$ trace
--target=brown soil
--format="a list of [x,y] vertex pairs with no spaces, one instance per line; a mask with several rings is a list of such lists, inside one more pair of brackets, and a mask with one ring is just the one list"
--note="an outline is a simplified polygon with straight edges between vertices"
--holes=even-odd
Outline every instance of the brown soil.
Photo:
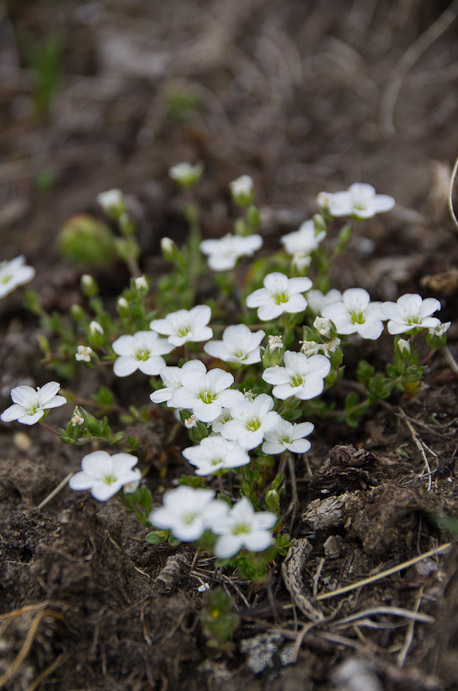
[[[456,319],[458,242],[447,208],[448,178],[456,153],[457,3],[362,2],[243,0],[194,0],[147,3],[136,0],[36,2],[21,0],[0,15],[0,173],[2,260],[23,253],[37,270],[36,287],[48,309],[67,310],[79,297],[79,273],[59,258],[55,238],[63,222],[75,212],[96,212],[95,194],[114,186],[125,190],[139,227],[144,271],[156,274],[165,268],[158,256],[160,236],[182,238],[185,232],[177,193],[167,177],[168,166],[182,160],[203,160],[207,174],[199,189],[205,234],[217,236],[229,230],[227,183],[244,172],[254,175],[263,216],[262,232],[272,245],[314,211],[315,194],[364,180],[397,199],[395,211],[364,226],[364,239],[355,239],[334,279],[337,288],[364,286],[375,299],[393,299],[407,291],[441,298],[443,321]],[[229,570],[215,570],[211,558],[188,547],[148,546],[144,530],[115,500],[103,504],[65,488],[41,510],[38,506],[69,472],[78,469],[80,454],[57,443],[42,428],[2,425],[0,477],[0,682],[8,689],[173,689],[227,691],[243,686],[248,690],[436,690],[458,688],[457,545],[362,587],[324,600],[316,597],[408,561],[451,540],[450,533],[438,526],[440,515],[458,516],[457,464],[457,379],[441,352],[429,364],[424,389],[415,397],[393,399],[371,410],[357,430],[317,420],[310,455],[296,470],[300,506],[289,517],[298,552],[288,557],[300,567],[289,591],[278,559],[263,587],[254,587]],[[23,309],[20,289],[1,302],[0,385],[2,409],[8,405],[10,389],[20,383],[40,385],[50,377],[40,364],[36,319]],[[37,41],[55,31],[63,45],[61,86],[48,113],[40,119],[32,108],[33,77],[24,47],[24,34]],[[208,647],[199,616],[203,605],[198,579],[226,588],[241,619],[232,650],[221,652]],[[147,482],[156,499],[187,466],[166,440],[170,419],[153,416],[140,460],[153,456]],[[105,370],[96,380],[71,382],[80,396],[104,382],[141,405],[149,392],[141,376],[120,387]],[[175,120],[166,106],[172,92],[185,83],[200,104],[184,121]],[[114,300],[129,278],[119,266],[98,275],[106,301]],[[358,356],[379,363],[378,345],[364,343],[347,355],[350,372]],[[168,588],[159,577],[169,556],[184,555]],[[457,323],[449,331],[450,354],[456,358]],[[60,408],[53,413],[55,426],[67,420]]]

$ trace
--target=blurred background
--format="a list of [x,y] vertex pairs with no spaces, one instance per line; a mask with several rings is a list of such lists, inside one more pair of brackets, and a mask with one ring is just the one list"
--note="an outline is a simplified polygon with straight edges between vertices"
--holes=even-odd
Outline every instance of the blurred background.
[[73,214],[94,209],[96,193],[116,186],[130,195],[146,254],[157,252],[160,235],[173,235],[180,221],[175,202],[176,190],[167,177],[168,167],[182,160],[203,161],[207,173],[199,191],[207,234],[226,233],[227,182],[246,172],[254,177],[267,235],[294,229],[315,210],[315,195],[322,190],[337,191],[356,181],[373,183],[379,192],[394,196],[398,204],[387,225],[372,228],[373,242],[384,242],[383,252],[394,257],[399,253],[399,227],[403,225],[404,251],[421,249],[424,257],[443,246],[444,256],[435,268],[446,269],[452,224],[445,205],[450,172],[457,154],[458,2],[399,0],[169,0],[4,0],[0,10],[0,220],[3,260],[20,252],[51,267],[58,259],[55,238],[64,221]]

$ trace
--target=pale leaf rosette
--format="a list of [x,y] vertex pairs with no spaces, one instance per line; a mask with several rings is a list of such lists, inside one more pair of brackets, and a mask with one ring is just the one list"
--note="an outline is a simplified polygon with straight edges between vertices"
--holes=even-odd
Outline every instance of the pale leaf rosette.
[[304,311],[307,306],[307,302],[302,293],[308,291],[312,286],[312,282],[306,277],[290,278],[279,272],[273,272],[266,276],[263,283],[264,287],[255,291],[248,296],[246,302],[247,306],[251,308],[257,308],[258,318],[264,321],[268,321],[276,318],[285,312],[290,313],[298,313]]
[[286,351],[284,357],[284,366],[269,367],[263,372],[262,379],[273,386],[273,396],[281,400],[294,396],[302,400],[309,400],[320,395],[324,389],[324,379],[329,374],[331,367],[329,359],[323,355],[318,354],[308,357],[302,353]]
[[385,319],[389,319],[387,326],[389,333],[393,335],[404,333],[417,328],[423,328],[434,329],[440,325],[440,319],[430,316],[435,312],[441,309],[441,304],[436,298],[430,298],[422,299],[420,295],[416,294],[405,294],[398,299],[396,303],[392,302],[383,302],[382,307]]
[[322,309],[322,316],[329,319],[334,323],[337,333],[343,335],[347,335],[356,333],[365,339],[374,340],[378,339],[384,328],[382,320],[386,319],[384,311],[380,302],[370,302],[370,298],[369,294],[366,290],[359,288],[345,290],[342,297],[342,301],[331,304]]

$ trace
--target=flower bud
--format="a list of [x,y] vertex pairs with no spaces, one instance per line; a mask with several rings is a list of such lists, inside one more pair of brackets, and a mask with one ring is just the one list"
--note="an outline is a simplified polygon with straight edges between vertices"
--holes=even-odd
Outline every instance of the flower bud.
[[252,178],[247,175],[243,175],[230,183],[230,187],[232,198],[235,204],[241,207],[245,207],[252,203],[254,197],[253,182]]
[[280,502],[280,497],[278,491],[274,489],[271,489],[266,493],[265,502],[268,509],[274,512],[277,512]]
[[332,335],[332,325],[331,321],[327,318],[317,316],[314,321],[313,325],[319,335],[323,336],[325,338],[330,338]]
[[75,354],[75,359],[78,361],[91,362],[91,358],[94,352],[90,346],[79,345]]
[[264,367],[268,367],[280,365],[283,363],[284,347],[282,337],[278,335],[279,336],[269,336],[267,346],[264,350],[262,356],[262,362]]
[[83,274],[81,277],[81,289],[84,296],[89,298],[94,296],[98,294],[99,288],[96,281],[91,275],[87,274]]
[[148,282],[144,274],[142,276],[135,278],[134,281],[135,288],[140,295],[144,295],[148,292],[149,286]]
[[98,194],[96,198],[98,203],[108,217],[114,220],[118,220],[125,211],[125,203],[123,193],[118,189],[113,189]]
[[123,297],[120,297],[117,302],[117,310],[118,314],[122,317],[126,317],[129,316],[130,312],[129,304],[127,300]]
[[85,316],[85,312],[83,308],[79,305],[75,303],[71,306],[70,311],[71,318],[77,323],[81,321]]
[[403,353],[410,354],[411,350],[411,347],[410,342],[405,339],[400,338],[397,343],[397,346],[401,355],[405,354]]
[[164,257],[167,261],[172,262],[177,258],[178,253],[178,249],[175,243],[171,238],[167,237],[163,237],[161,240],[161,250]]
[[193,165],[187,162],[183,162],[174,166],[169,169],[169,176],[179,185],[184,188],[189,188],[193,186],[201,179],[203,172],[203,165],[200,163]]
[[89,343],[93,346],[97,347],[102,345],[104,341],[104,331],[101,325],[96,321],[91,321],[88,328],[88,337]]
[[325,221],[322,215],[320,214],[314,214],[313,219],[315,234],[316,235],[320,234],[322,231],[326,231],[327,230],[327,226]]

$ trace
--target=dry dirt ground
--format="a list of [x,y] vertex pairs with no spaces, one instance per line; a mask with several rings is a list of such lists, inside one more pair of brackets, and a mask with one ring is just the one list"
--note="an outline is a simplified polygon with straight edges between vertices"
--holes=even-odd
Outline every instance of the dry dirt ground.
[[[167,177],[168,166],[182,160],[203,160],[207,172],[199,190],[205,234],[214,237],[229,231],[227,183],[244,172],[253,175],[262,212],[262,231],[268,245],[313,213],[315,194],[365,180],[396,199],[395,211],[366,225],[363,240],[354,241],[334,279],[337,288],[365,287],[375,299],[395,299],[405,291],[437,296],[443,303],[442,320],[456,320],[449,331],[450,356],[457,357],[458,236],[447,210],[448,179],[457,152],[458,2],[397,0],[285,0],[180,0],[8,1],[0,11],[0,194],[1,260],[23,253],[38,272],[34,284],[48,310],[67,310],[78,298],[80,272],[59,258],[55,239],[62,223],[74,213],[95,212],[95,194],[115,186],[127,192],[140,230],[143,271],[157,273],[165,268],[157,255],[160,236],[181,238],[185,232],[175,189]],[[210,558],[183,545],[184,566],[169,590],[157,578],[175,548],[147,545],[144,530],[115,500],[104,504],[65,488],[41,510],[38,505],[79,462],[80,455],[37,429],[4,424],[0,430],[0,685],[7,689],[233,690],[243,685],[247,690],[434,690],[458,688],[458,546],[437,550],[454,538],[440,518],[458,516],[457,463],[458,435],[457,375],[440,352],[430,361],[423,390],[414,398],[395,398],[371,410],[356,430],[317,420],[310,455],[296,468],[300,506],[290,529],[297,548],[282,570],[279,558],[263,586],[253,587],[230,570],[216,571]],[[21,383],[40,385],[50,378],[40,361],[35,317],[23,310],[21,290],[1,301],[0,390],[2,409],[8,405],[10,388]],[[241,619],[232,650],[222,652],[207,646],[199,615],[203,605],[199,578],[227,590]],[[187,464],[166,443],[169,420],[153,414],[144,452],[154,456],[147,482],[156,500]],[[29,47],[49,45],[60,44],[44,84],[61,75],[47,109],[46,89],[36,77],[40,59]],[[129,278],[118,265],[98,276],[105,300],[114,300]],[[105,371],[89,383],[76,380],[65,385],[84,397],[101,382],[120,388]],[[391,575],[326,599],[322,595],[391,569]],[[144,381],[133,377],[122,395],[148,401]],[[385,356],[366,343],[357,352],[375,364]],[[67,420],[60,410],[54,412],[56,425]],[[431,556],[399,567],[432,550]],[[349,356],[349,371],[357,351]]]

